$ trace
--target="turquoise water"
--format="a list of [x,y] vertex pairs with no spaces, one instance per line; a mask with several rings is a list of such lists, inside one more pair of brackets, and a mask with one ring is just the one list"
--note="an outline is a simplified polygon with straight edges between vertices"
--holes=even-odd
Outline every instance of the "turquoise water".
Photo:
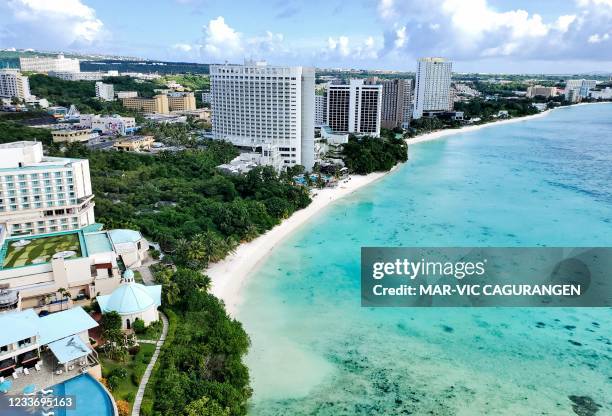
[[254,392],[251,409],[252,415],[369,415],[388,414],[479,415],[573,415],[571,396],[587,396],[600,406],[598,414],[612,414],[612,317],[610,309],[520,309],[516,308],[370,309],[360,307],[359,262],[360,246],[473,246],[612,246],[612,104],[560,108],[545,117],[515,124],[495,126],[411,146],[409,162],[382,180],[337,203],[281,244],[249,281],[238,316],[253,341],[248,359]]
[[113,407],[109,396],[99,383],[88,374],[84,374],[52,387],[55,395],[72,395],[76,397],[76,406],[74,410],[62,410],[54,412],[56,416],[113,416]]

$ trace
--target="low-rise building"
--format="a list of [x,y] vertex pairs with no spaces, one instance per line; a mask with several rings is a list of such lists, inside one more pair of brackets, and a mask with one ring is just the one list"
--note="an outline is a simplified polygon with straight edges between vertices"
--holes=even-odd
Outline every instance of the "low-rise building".
[[592,99],[601,100],[608,100],[612,99],[612,88],[608,87],[605,88],[600,90],[591,90],[590,92],[590,96]]
[[152,145],[155,141],[153,136],[141,136],[137,135],[135,136],[130,136],[122,138],[115,142],[113,145],[114,148],[121,151],[141,151],[150,150]]
[[78,59],[72,58],[65,58],[63,54],[60,54],[56,56],[29,56],[31,57],[22,56],[19,58],[21,71],[45,73],[52,72],[80,72],[80,63]]
[[52,131],[52,138],[54,143],[64,143],[87,142],[91,137],[91,129],[79,129],[77,130],[56,130]]
[[70,306],[73,300],[92,298],[100,294],[109,294],[119,285],[122,271],[127,267],[139,267],[146,256],[148,243],[139,232],[130,230],[120,230],[98,231],[100,227],[93,226],[78,230],[29,236],[5,238],[0,247],[0,287],[18,294],[21,309],[31,308],[52,312]]
[[155,285],[145,286],[134,281],[134,272],[128,268],[124,274],[122,283],[109,295],[103,295],[96,297],[102,313],[116,312],[121,316],[123,330],[131,330],[136,319],[142,320],[146,326],[159,320],[159,313],[157,308],[161,306],[161,285]]
[[116,94],[118,99],[129,98],[133,98],[138,97],[138,92],[136,91],[117,91]]
[[81,114],[79,122],[79,127],[91,129],[92,131],[104,134],[124,135],[133,133],[136,129],[136,122],[134,117],[126,117],[118,115],[111,115],[107,116],[88,114]]
[[97,322],[80,307],[66,310],[40,317],[32,310],[17,311],[0,315],[0,328],[7,329],[0,332],[0,375],[4,377],[11,376],[15,379],[10,383],[3,383],[4,391],[13,394],[19,394],[36,379],[36,388],[44,389],[51,385],[88,372],[95,377],[100,377],[100,368],[96,353],[90,343],[88,331],[98,326]]
[[210,123],[212,119],[212,113],[211,109],[205,108],[190,110],[178,111],[174,111],[171,113],[178,115],[191,116],[199,120],[206,121],[204,122]]

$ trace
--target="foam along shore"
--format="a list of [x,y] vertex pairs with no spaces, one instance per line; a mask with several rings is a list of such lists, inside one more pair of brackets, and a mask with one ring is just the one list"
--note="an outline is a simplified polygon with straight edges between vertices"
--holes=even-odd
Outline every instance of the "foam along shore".
[[240,293],[247,279],[265,259],[268,254],[285,238],[304,224],[310,219],[332,203],[381,178],[390,172],[377,172],[366,175],[352,175],[347,179],[340,181],[337,187],[313,191],[312,201],[307,207],[296,212],[290,217],[264,234],[249,242],[241,244],[234,252],[221,261],[213,264],[204,272],[211,278],[213,294],[223,300],[230,315],[235,315],[241,299]]

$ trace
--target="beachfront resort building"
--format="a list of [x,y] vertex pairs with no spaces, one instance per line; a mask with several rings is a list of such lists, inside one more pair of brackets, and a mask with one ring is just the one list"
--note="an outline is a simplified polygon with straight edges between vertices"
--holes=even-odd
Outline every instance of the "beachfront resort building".
[[389,129],[393,129],[399,127],[408,127],[412,110],[412,80],[408,79],[381,79],[377,77],[366,79],[366,83],[376,85],[382,85],[381,127]]
[[314,162],[314,117],[315,113],[314,68],[300,67],[293,67],[270,66],[263,62],[246,61],[244,65],[212,65],[210,69],[211,84],[212,130],[214,139],[229,141],[246,152],[257,152],[261,154],[263,163],[274,166],[278,170],[298,164],[303,165],[308,170],[312,169]]
[[597,80],[577,79],[571,79],[567,80],[564,93],[566,101],[573,102],[577,102],[584,98],[588,97],[591,90],[595,88],[597,84]]
[[145,286],[134,281],[134,274],[131,269],[127,269],[124,275],[122,283],[109,295],[98,296],[97,298],[100,308],[103,313],[116,312],[121,316],[123,329],[131,329],[133,324],[136,319],[142,320],[146,326],[160,319],[157,308],[161,305],[161,285],[155,285]]
[[21,75],[20,71],[13,69],[2,69],[0,72],[0,97],[9,98],[16,98],[20,100],[28,100],[31,96],[28,77]]
[[114,100],[114,88],[113,84],[107,84],[99,81],[95,83],[95,93],[96,97],[104,101],[110,101]]
[[97,378],[102,375],[96,353],[90,343],[89,330],[98,326],[97,322],[80,307],[66,310],[40,317],[32,309],[0,314],[0,354],[0,391],[12,394],[27,394],[27,386],[34,386],[34,390],[41,389],[84,373],[88,373]]
[[80,159],[44,156],[41,142],[21,142],[0,144],[0,241],[7,236],[23,236],[78,229],[94,223],[94,206],[88,160]]
[[327,89],[327,124],[334,132],[345,133],[351,133],[361,135],[370,135],[379,138],[381,125],[382,93],[383,85],[366,84],[362,79],[351,79],[348,84],[328,84]]
[[547,87],[539,85],[528,86],[526,96],[528,98],[533,98],[539,96],[546,98],[553,97],[557,95],[557,87]]
[[28,57],[22,56],[19,58],[21,71],[25,71],[42,73],[55,72],[80,72],[80,63],[78,59],[70,58],[65,58],[63,54],[60,54],[56,56],[34,56]]
[[51,233],[22,237],[9,237],[0,242],[0,288],[13,293],[11,297],[7,294],[7,299],[18,297],[20,305],[15,305],[16,309],[34,308],[38,311],[43,310],[53,312],[71,305],[74,300],[87,299],[110,293],[120,284],[121,275],[127,267],[140,267],[149,247],[147,242],[139,232],[130,230],[118,230],[100,231],[102,225],[96,224],[79,230]]
[[423,117],[451,111],[453,104],[451,94],[451,85],[452,63],[443,58],[428,57],[419,59],[417,65],[414,98],[414,106],[412,118],[419,119]]

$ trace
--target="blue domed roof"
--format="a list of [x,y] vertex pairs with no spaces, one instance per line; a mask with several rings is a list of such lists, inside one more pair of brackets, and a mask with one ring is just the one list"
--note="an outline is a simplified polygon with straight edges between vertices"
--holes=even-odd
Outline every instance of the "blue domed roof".
[[97,297],[102,312],[109,312],[114,311],[120,314],[131,314],[145,311],[152,306],[156,307],[160,306],[161,290],[161,286],[147,286],[131,281],[122,284],[113,291],[111,295],[101,296]]

